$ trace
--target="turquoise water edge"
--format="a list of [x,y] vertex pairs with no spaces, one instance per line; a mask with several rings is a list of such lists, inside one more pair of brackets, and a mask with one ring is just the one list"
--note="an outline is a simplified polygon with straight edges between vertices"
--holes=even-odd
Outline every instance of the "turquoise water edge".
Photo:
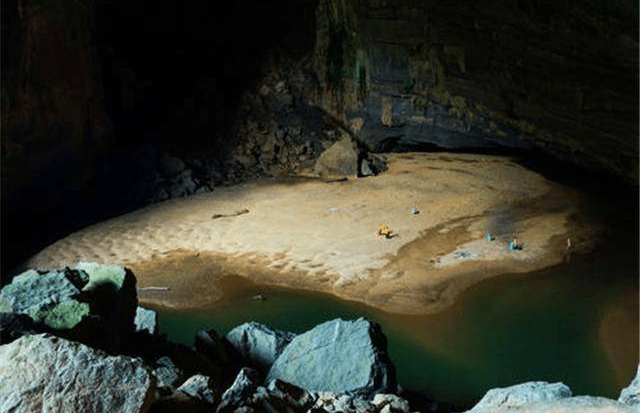
[[[159,308],[159,328],[172,340],[192,346],[195,332],[200,329],[212,328],[224,335],[234,327],[248,321],[257,321],[274,328],[301,333],[324,321],[336,318],[352,319],[363,316],[380,323],[388,339],[388,350],[397,370],[398,380],[403,387],[426,395],[431,399],[454,406],[465,407],[472,405],[490,388],[507,386],[531,380],[562,381],[572,388],[574,395],[590,395],[617,398],[620,390],[613,367],[603,348],[599,335],[600,323],[607,309],[626,293],[638,291],[637,256],[615,256],[607,259],[582,259],[527,275],[503,275],[483,282],[465,291],[454,305],[438,314],[426,316],[402,316],[388,314],[360,304],[337,299],[325,294],[259,285],[234,275],[227,275],[235,286],[215,307],[193,311],[176,311]],[[260,302],[251,298],[259,292],[268,298]]]

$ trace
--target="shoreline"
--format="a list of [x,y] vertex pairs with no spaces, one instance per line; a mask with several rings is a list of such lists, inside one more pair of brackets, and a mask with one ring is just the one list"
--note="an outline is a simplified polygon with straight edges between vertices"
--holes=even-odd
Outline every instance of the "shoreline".
[[[388,171],[378,176],[330,182],[310,178],[267,180],[219,189],[211,193],[163,202],[87,227],[47,247],[26,263],[27,268],[60,268],[84,260],[107,264],[123,264],[133,268],[142,286],[152,286],[160,280],[171,283],[177,291],[157,298],[170,306],[199,306],[216,300],[219,292],[206,286],[215,282],[215,272],[235,273],[260,283],[325,292],[346,300],[354,300],[390,313],[403,314],[430,314],[451,305],[464,289],[484,279],[509,273],[527,273],[561,263],[565,257],[564,241],[570,236],[576,254],[592,249],[604,227],[597,221],[588,219],[583,196],[576,191],[552,182],[504,157],[482,155],[409,153],[388,155]],[[182,254],[193,259],[171,264],[172,277],[161,276],[152,261],[168,259],[164,265]],[[190,265],[195,271],[200,266],[211,267],[212,273],[201,275],[202,282],[184,278]],[[392,237],[376,236],[376,228],[384,223],[392,229]],[[509,251],[508,244],[516,235],[523,249]],[[486,240],[487,234],[494,235],[495,241]]]

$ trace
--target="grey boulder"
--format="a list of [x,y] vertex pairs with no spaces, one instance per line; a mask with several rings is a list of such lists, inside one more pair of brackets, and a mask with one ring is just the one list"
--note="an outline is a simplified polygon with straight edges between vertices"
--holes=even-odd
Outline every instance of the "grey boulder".
[[499,408],[517,408],[522,405],[545,400],[552,400],[571,397],[572,395],[571,389],[563,383],[551,383],[539,381],[537,382],[528,382],[504,388],[495,388],[488,391],[485,395],[468,413],[492,412]]
[[81,322],[90,313],[90,307],[88,303],[79,301],[77,298],[89,280],[86,274],[67,269],[42,272],[30,269],[13,278],[12,282],[4,287],[0,293],[0,312],[26,314],[36,323],[43,323],[52,328],[59,329],[68,329],[73,328]]
[[4,312],[28,315],[36,325],[46,325],[49,329],[57,330],[69,338],[96,346],[111,348],[117,347],[123,337],[134,331],[134,321],[137,304],[135,276],[127,269],[119,265],[104,265],[87,262],[79,262],[74,269],[67,268],[44,271],[28,270],[17,276],[0,293],[0,312]]
[[278,379],[291,383],[306,390],[338,392],[351,392],[371,398],[376,393],[392,392],[397,389],[395,370],[387,354],[386,338],[378,324],[361,318],[352,322],[339,319],[326,322],[294,338],[274,363],[267,376],[267,382]]
[[24,336],[8,344],[0,346],[0,411],[16,413],[23,412],[44,412],[49,411],[74,413],[79,412],[108,413],[117,412],[128,413],[147,412],[153,397],[155,382],[141,360],[123,356],[111,356],[82,344],[45,334]]
[[353,177],[357,176],[358,170],[358,152],[355,143],[347,136],[336,142],[322,153],[318,158],[314,166],[314,173],[324,178],[334,178]]
[[601,397],[583,396],[565,398],[550,400],[546,400],[523,404],[518,406],[504,406],[492,408],[483,411],[494,413],[632,413],[637,412],[633,408],[617,401]]
[[262,324],[255,322],[249,322],[236,327],[227,334],[226,338],[237,351],[244,360],[251,366],[266,372],[271,366],[287,345],[295,338],[296,334],[279,330],[274,330]]

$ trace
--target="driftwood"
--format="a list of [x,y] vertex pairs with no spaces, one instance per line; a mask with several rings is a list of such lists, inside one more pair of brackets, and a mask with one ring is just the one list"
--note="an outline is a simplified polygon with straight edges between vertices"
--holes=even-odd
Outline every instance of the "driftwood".
[[171,289],[168,287],[156,287],[150,286],[152,287],[140,287],[136,289],[139,291],[168,291]]
[[231,214],[214,214],[211,219],[215,219],[225,217],[232,217],[248,213],[250,212],[247,208],[240,210],[235,212]]

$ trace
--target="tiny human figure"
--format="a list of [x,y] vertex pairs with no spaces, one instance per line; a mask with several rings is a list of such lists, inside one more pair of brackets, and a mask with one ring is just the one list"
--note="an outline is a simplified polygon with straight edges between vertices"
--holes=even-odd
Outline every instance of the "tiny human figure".
[[509,243],[509,250],[512,251],[517,250],[521,250],[522,248],[521,244],[519,244],[519,241],[517,236],[514,236],[513,240]]
[[566,240],[564,258],[563,256],[563,261],[566,263],[571,263],[574,259],[574,253],[572,241],[570,237],[569,236]]
[[393,236],[392,231],[386,224],[383,224],[379,226],[376,232],[376,235],[379,236],[385,236],[386,238],[390,238]]

